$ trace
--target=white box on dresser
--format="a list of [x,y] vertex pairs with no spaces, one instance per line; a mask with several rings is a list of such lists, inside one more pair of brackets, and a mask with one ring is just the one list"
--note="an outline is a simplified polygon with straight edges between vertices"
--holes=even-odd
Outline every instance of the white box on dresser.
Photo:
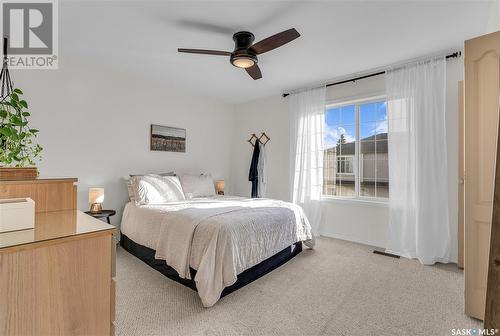
[[16,198],[14,199],[0,199],[0,232],[19,231],[17,230],[33,229],[35,221],[35,202],[30,198]]

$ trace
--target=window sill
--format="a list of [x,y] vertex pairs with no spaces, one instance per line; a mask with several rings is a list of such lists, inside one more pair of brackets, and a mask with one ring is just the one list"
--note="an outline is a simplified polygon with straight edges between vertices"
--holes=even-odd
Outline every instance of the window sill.
[[322,196],[321,198],[321,202],[326,202],[326,203],[330,202],[335,203],[342,203],[363,204],[373,206],[389,207],[389,203],[388,199],[375,199],[377,198],[372,199],[366,198],[344,197],[326,196]]

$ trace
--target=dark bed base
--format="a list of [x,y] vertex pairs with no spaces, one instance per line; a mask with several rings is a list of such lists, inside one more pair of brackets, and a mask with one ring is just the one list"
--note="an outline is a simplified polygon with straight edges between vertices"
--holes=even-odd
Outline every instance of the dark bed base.
[[[302,242],[297,242],[258,264],[238,275],[237,280],[233,285],[225,288],[221,294],[221,298],[261,277],[277,268],[293,258],[302,251]],[[197,291],[195,281],[186,279],[180,278],[178,274],[172,267],[168,266],[164,260],[159,260],[154,258],[155,254],[154,250],[136,243],[123,234],[121,234],[120,245],[126,250],[153,268],[169,278]],[[191,279],[194,279],[197,271],[191,268]]]

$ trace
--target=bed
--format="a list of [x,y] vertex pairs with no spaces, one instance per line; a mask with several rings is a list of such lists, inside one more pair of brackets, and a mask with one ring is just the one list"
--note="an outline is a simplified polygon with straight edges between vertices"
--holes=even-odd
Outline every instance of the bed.
[[282,201],[267,199],[252,199],[237,197],[213,196],[211,197],[197,197],[187,200],[157,204],[137,205],[135,201],[127,203],[124,210],[121,226],[121,246],[129,252],[170,278],[197,291],[202,303],[206,307],[212,306],[222,297],[275,269],[301,252],[303,243],[311,249],[314,245],[314,240],[308,220],[299,206]]

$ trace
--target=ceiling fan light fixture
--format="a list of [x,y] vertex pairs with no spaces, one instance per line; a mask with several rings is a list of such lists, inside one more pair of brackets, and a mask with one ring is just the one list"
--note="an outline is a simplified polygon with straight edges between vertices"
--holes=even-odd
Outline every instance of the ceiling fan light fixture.
[[233,36],[233,40],[235,44],[234,52],[202,49],[193,49],[179,48],[178,52],[195,54],[229,56],[230,63],[234,66],[245,70],[250,77],[255,80],[262,78],[262,73],[258,65],[258,55],[265,53],[280,47],[292,41],[300,36],[300,35],[294,27],[266,38],[254,44],[255,37],[251,32],[245,31],[236,32]]
[[240,57],[236,58],[233,58],[231,62],[235,67],[244,68],[248,68],[252,66],[256,63],[252,58],[248,57]]

